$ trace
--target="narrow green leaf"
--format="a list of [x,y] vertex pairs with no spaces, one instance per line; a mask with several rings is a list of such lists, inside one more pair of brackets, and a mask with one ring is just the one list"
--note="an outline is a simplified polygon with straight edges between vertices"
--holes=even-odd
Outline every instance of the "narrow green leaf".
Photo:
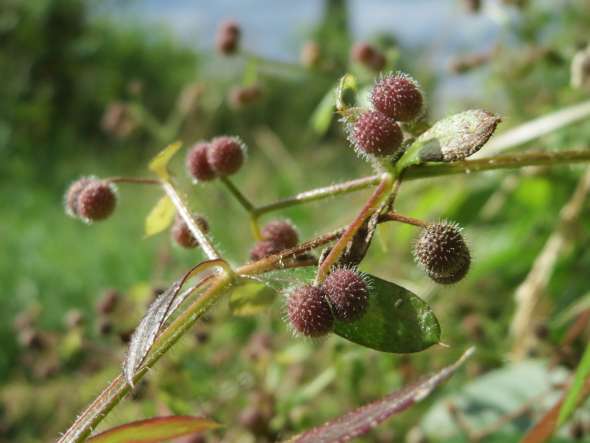
[[333,87],[327,92],[313,112],[310,119],[310,126],[317,135],[321,136],[325,134],[329,128],[333,118],[335,109],[336,99],[336,87]]
[[234,289],[229,299],[229,306],[233,315],[240,316],[251,316],[256,315],[268,308],[272,304],[275,299],[277,294],[275,290],[259,282],[253,281],[239,286]]
[[573,383],[572,384],[559,411],[558,426],[562,426],[576,409],[578,405],[586,379],[590,376],[590,344],[588,344],[580,362],[576,370]]
[[347,323],[336,321],[334,331],[338,335],[355,343],[384,352],[399,353],[409,353],[421,351],[439,342],[441,333],[439,323],[428,304],[406,289],[394,283],[369,275],[367,279],[370,289],[368,310],[362,318],[352,323]]
[[219,428],[219,424],[207,418],[187,416],[172,416],[168,417],[159,417],[128,423],[111,429],[97,435],[89,439],[88,442],[95,443],[146,443],[157,442]]
[[492,135],[501,119],[497,115],[481,110],[469,110],[448,117],[438,121],[428,130],[418,137],[399,160],[396,167],[400,171],[410,166],[432,161],[448,162],[462,160],[472,155],[481,149]]
[[154,172],[163,180],[168,180],[169,178],[168,168],[167,167],[169,162],[176,153],[181,147],[183,144],[179,141],[169,145],[161,151],[150,161],[149,165],[149,169]]
[[161,198],[158,201],[146,217],[144,226],[145,236],[149,237],[161,232],[170,226],[174,218],[176,211],[175,207],[170,199],[166,195]]

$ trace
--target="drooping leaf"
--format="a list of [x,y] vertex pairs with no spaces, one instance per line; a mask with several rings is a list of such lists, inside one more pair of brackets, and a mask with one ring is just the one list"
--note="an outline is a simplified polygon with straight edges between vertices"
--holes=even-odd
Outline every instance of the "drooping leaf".
[[229,299],[229,306],[233,315],[240,316],[249,316],[256,315],[268,308],[272,304],[275,299],[277,294],[274,289],[262,283],[255,281],[250,281],[235,288],[232,292]]
[[168,163],[172,158],[181,147],[182,143],[179,141],[169,145],[161,151],[150,161],[149,165],[149,169],[154,172],[163,180],[169,180]]
[[176,210],[174,205],[167,195],[163,195],[158,201],[148,214],[145,220],[144,230],[146,237],[152,236],[168,228],[172,222],[175,216]]
[[335,321],[334,330],[336,334],[358,344],[384,352],[399,353],[409,353],[421,351],[439,342],[441,333],[439,323],[428,304],[406,289],[396,284],[368,275],[367,280],[369,287],[369,306],[364,316],[358,320],[350,323]]
[[169,417],[159,417],[133,422],[118,426],[103,432],[89,439],[88,442],[95,443],[154,443],[215,429],[220,427],[221,425],[214,421],[203,417],[181,416],[171,416]]
[[[128,383],[133,387],[133,378],[137,369],[139,368],[152,346],[158,334],[162,328],[165,322],[176,310],[191,292],[210,277],[216,265],[219,265],[220,260],[213,260],[200,263],[175,282],[154,300],[148,308],[147,312],[135,330],[131,338],[127,354],[123,366],[123,374]],[[187,280],[192,277],[196,277],[197,281],[196,285],[181,293],[180,290]]]
[[559,413],[558,426],[562,426],[576,409],[579,403],[585,383],[590,375],[590,344],[588,344],[581,360],[576,370],[573,383],[569,389]]
[[440,120],[415,140],[397,163],[396,168],[400,171],[409,166],[431,161],[437,161],[446,162],[462,160],[476,153],[490,138],[501,120],[497,115],[481,110],[468,110]]
[[469,348],[457,362],[423,379],[389,395],[382,399],[363,406],[340,417],[303,433],[288,441],[292,443],[323,442],[345,442],[366,433],[390,417],[407,409],[425,398],[439,385],[452,376],[455,372],[473,352],[475,348]]

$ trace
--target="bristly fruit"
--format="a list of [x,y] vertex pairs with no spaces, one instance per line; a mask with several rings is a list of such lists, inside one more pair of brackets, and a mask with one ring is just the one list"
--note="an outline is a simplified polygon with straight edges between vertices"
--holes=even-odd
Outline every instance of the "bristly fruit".
[[398,73],[389,75],[382,78],[375,84],[371,94],[371,101],[375,109],[396,120],[406,122],[414,120],[421,115],[423,107],[423,96],[419,86],[416,81],[407,75]]
[[373,46],[365,42],[361,42],[354,45],[351,50],[351,59],[356,62],[374,71],[381,71],[385,67],[386,59],[384,55],[377,49]]
[[326,334],[332,329],[334,318],[330,306],[327,301],[323,290],[318,287],[310,285],[304,285],[293,290],[289,296],[287,304],[287,310],[288,318],[294,330],[308,337],[318,337]]
[[265,225],[261,232],[261,236],[263,240],[269,241],[275,244],[282,249],[288,249],[297,245],[299,241],[298,234],[294,226],[289,221],[283,220],[273,220]]
[[109,217],[115,209],[117,200],[115,188],[113,184],[105,181],[95,180],[88,183],[80,193],[77,199],[77,211],[80,218],[88,222],[100,221]]
[[194,179],[198,181],[209,181],[215,178],[216,174],[212,169],[207,158],[207,153],[210,147],[210,144],[206,142],[199,142],[193,146],[193,148],[187,153],[186,160],[186,166],[188,174]]
[[[198,242],[183,219],[177,214],[175,221],[171,229],[171,235],[174,241],[180,246],[184,248],[190,249],[198,246]],[[193,218],[195,222],[204,233],[208,232],[209,228],[208,224],[205,218],[197,214],[193,214]]]
[[214,172],[221,176],[225,176],[233,174],[239,170],[244,162],[245,154],[245,146],[238,137],[222,136],[213,139],[207,152],[207,160]]
[[216,39],[216,48],[221,54],[228,55],[234,54],[238,49],[241,32],[239,25],[234,21],[230,20],[222,23],[218,29]]
[[414,254],[417,261],[426,271],[431,278],[438,283],[447,284],[455,283],[461,280],[469,270],[471,259],[469,250],[462,236],[460,227],[453,223],[441,222],[428,225],[422,232],[415,245]]
[[403,136],[399,125],[392,119],[378,111],[369,110],[360,115],[353,127],[351,135],[351,141],[360,152],[377,156],[385,156],[394,154],[400,147],[403,140]]
[[338,320],[348,322],[354,321],[362,317],[367,309],[369,301],[369,291],[366,283],[361,275],[352,269],[342,268],[335,270],[327,277],[322,286],[328,300],[332,308],[334,316]]
[[65,209],[67,214],[72,217],[76,218],[79,216],[78,211],[78,198],[80,194],[86,187],[89,184],[96,181],[96,179],[89,177],[82,177],[76,181],[71,184],[66,193],[65,198]]

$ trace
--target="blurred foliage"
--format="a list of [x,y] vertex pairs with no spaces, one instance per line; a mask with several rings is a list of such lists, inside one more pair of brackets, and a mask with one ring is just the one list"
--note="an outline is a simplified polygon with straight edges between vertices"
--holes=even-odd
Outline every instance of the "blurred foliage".
[[[348,52],[352,39],[345,1],[327,1],[322,19],[309,36],[320,44],[323,62],[312,68],[270,61],[252,54],[228,59],[184,47],[163,30],[112,22],[92,14],[91,3],[81,0],[5,0],[0,3],[0,183],[1,293],[0,328],[0,433],[12,442],[46,441],[65,429],[79,411],[119,369],[127,339],[155,292],[201,258],[172,246],[166,233],[143,241],[143,219],[160,196],[152,189],[121,188],[119,209],[113,219],[90,228],[64,217],[60,198],[68,182],[82,175],[145,175],[147,159],[169,142],[180,138],[187,144],[226,132],[242,136],[250,147],[248,164],[234,182],[259,204],[303,190],[368,174],[371,168],[356,159],[336,122],[320,137],[309,126],[310,116],[337,79],[350,68],[368,85],[375,74],[350,63]],[[251,408],[264,411],[269,421],[267,435],[283,438],[370,401],[454,360],[470,342],[479,345],[478,353],[444,389],[450,394],[467,394],[478,387],[480,374],[510,370],[505,364],[510,347],[509,326],[514,309],[513,296],[551,232],[580,175],[581,166],[440,178],[403,185],[398,210],[425,219],[449,218],[465,226],[475,259],[471,273],[463,283],[449,288],[434,287],[414,265],[410,250],[416,231],[409,226],[381,226],[362,269],[412,289],[432,305],[450,349],[435,347],[421,354],[397,356],[364,349],[333,336],[319,342],[292,338],[282,319],[282,299],[255,317],[233,317],[225,302],[169,353],[130,399],[124,401],[103,426],[169,413],[213,416],[228,427],[214,433],[211,441],[254,441],[246,412]],[[588,98],[588,92],[569,87],[570,61],[579,46],[587,44],[590,8],[585,0],[559,2],[531,2],[521,7],[506,6],[513,14],[498,36],[497,47],[483,64],[454,78],[479,81],[476,98],[448,103],[448,109],[430,110],[436,116],[475,106],[502,114],[506,128]],[[532,352],[537,359],[573,369],[585,347],[587,334],[560,348],[573,320],[557,321],[576,301],[590,292],[587,276],[590,265],[590,212],[586,206],[571,242],[558,261],[532,328],[546,329]],[[182,161],[176,158],[173,165],[194,209],[209,217],[213,237],[233,262],[244,262],[251,244],[245,214],[217,183],[192,189],[182,173]],[[350,208],[361,206],[365,193],[287,210],[279,216],[291,217],[305,239],[350,221]],[[371,41],[388,55],[388,67],[414,73],[430,97],[437,91],[436,67],[420,57],[420,47],[407,51],[390,35],[376,35]],[[427,401],[369,434],[365,441],[404,441],[406,433],[420,434],[416,425],[434,403]],[[590,125],[584,123],[562,129],[529,145],[549,149],[588,147]],[[237,109],[228,98],[233,87],[257,84],[263,93],[256,102]],[[514,432],[533,422],[529,416],[484,441],[514,441]],[[115,123],[131,117],[131,125],[121,132],[104,130],[107,109]],[[105,309],[106,287],[118,290],[116,307]],[[500,398],[506,413],[522,404],[523,398]],[[489,423],[489,416],[473,414],[474,422]],[[456,431],[447,441],[466,441]],[[446,396],[428,416],[436,416]],[[573,419],[585,419],[582,410]]]

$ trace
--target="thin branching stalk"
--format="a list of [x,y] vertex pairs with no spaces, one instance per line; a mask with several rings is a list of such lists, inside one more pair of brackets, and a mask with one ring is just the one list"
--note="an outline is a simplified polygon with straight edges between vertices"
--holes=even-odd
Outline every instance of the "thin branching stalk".
[[473,160],[466,160],[447,163],[428,163],[407,168],[404,172],[404,180],[409,180],[439,176],[457,174],[479,172],[500,169],[510,169],[519,168],[527,166],[554,166],[560,164],[570,164],[590,161],[590,149],[583,150],[573,150],[549,152],[528,152],[520,154],[507,155],[491,157]]
[[160,179],[145,178],[137,177],[139,178],[129,177],[112,177],[104,180],[112,183],[121,184],[119,183],[128,184],[134,184],[155,185],[161,185],[162,183]]
[[164,190],[176,208],[178,212],[183,219],[192,234],[198,242],[208,259],[213,260],[220,258],[220,254],[219,253],[203,231],[194,220],[190,211],[182,199],[177,192],[174,186],[169,182],[165,181],[161,183]]
[[283,199],[273,203],[255,208],[254,213],[258,216],[262,215],[266,213],[294,206],[344,194],[368,188],[379,184],[381,180],[381,174],[379,174],[349,181],[300,193],[288,198]]

